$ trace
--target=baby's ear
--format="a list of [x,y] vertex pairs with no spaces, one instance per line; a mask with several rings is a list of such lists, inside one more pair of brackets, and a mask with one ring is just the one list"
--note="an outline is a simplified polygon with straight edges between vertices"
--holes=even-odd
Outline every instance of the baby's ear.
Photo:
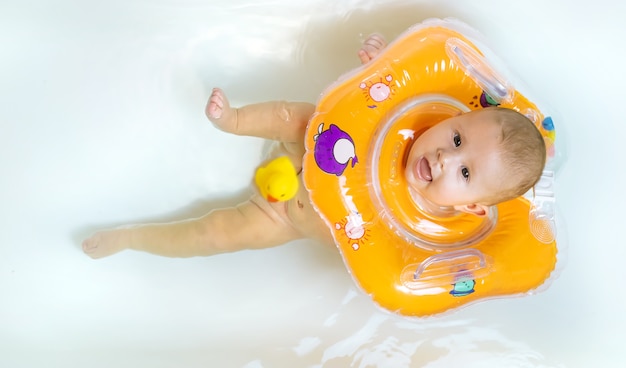
[[466,204],[468,205],[464,205],[454,206],[455,210],[475,215],[481,217],[485,216],[488,212],[489,208],[489,206],[481,204]]

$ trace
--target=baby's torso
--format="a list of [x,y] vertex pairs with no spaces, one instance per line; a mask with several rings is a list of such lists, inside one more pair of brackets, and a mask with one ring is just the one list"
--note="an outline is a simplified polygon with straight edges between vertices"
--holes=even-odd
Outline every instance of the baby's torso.
[[309,194],[302,180],[302,158],[304,154],[304,145],[295,143],[273,142],[266,155],[264,162],[267,162],[281,156],[288,156],[298,173],[298,189],[295,196],[291,199],[283,202],[269,202],[261,196],[259,190],[255,187],[254,201],[279,219],[288,223],[301,233],[303,237],[315,239],[329,244],[333,244],[333,240],[329,229],[311,203],[309,198]]

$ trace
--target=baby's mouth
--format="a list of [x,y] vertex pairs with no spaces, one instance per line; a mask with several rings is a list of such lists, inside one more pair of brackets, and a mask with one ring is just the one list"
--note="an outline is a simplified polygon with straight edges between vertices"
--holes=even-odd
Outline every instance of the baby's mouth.
[[430,166],[428,161],[425,157],[421,157],[418,161],[416,165],[416,172],[418,176],[421,180],[428,181],[432,181],[432,175]]

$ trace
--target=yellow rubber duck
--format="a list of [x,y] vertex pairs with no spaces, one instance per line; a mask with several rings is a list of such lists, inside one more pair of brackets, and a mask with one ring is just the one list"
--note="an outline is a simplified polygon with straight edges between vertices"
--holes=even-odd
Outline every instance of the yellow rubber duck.
[[294,197],[297,192],[299,186],[297,174],[295,168],[287,156],[281,156],[258,168],[255,174],[255,182],[264,198],[269,202],[273,202],[286,201]]

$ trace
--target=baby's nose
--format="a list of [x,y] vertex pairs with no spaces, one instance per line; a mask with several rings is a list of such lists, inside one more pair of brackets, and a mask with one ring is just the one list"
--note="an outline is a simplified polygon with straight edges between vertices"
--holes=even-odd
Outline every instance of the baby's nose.
[[446,163],[449,159],[449,154],[446,150],[442,149],[439,149],[437,153],[437,158],[438,162],[442,165]]
[[440,149],[437,153],[437,159],[439,164],[443,167],[448,164],[455,160],[456,155],[455,152],[453,152],[449,150],[444,149]]

